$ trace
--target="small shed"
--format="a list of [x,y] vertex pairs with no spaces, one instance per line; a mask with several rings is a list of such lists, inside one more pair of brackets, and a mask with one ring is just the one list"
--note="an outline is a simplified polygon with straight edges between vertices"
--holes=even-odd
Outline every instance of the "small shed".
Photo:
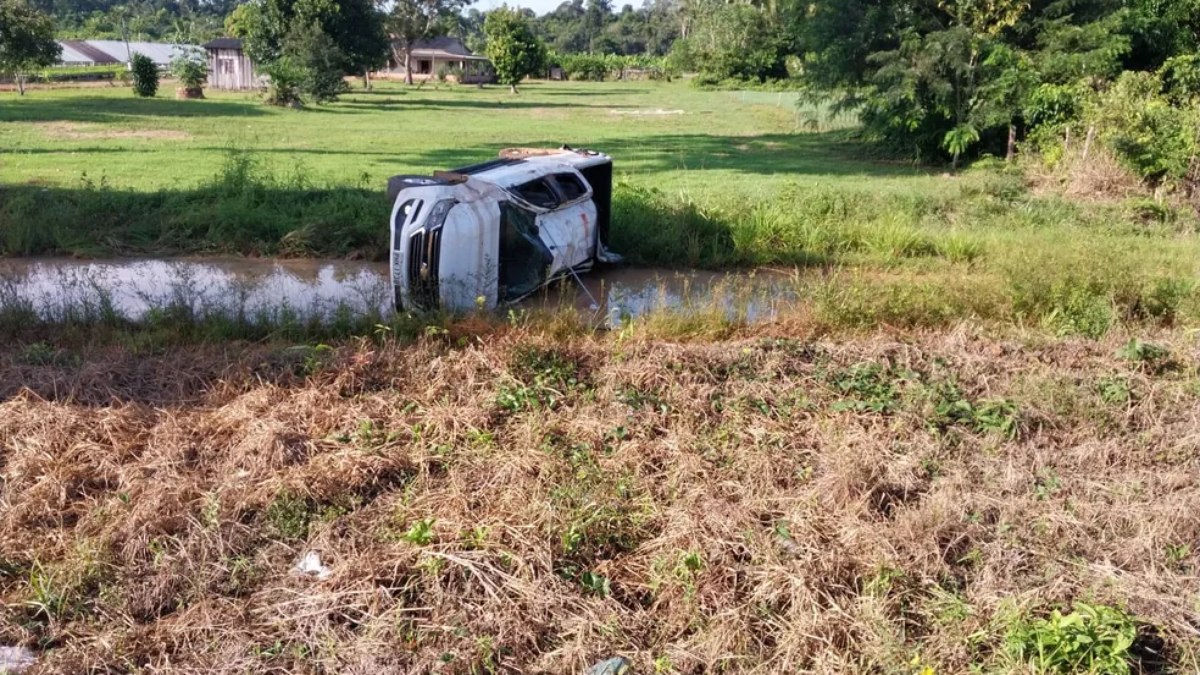
[[242,39],[233,38],[217,38],[203,45],[208,55],[208,86],[215,89],[232,90],[256,90],[258,77],[252,61],[245,53]]

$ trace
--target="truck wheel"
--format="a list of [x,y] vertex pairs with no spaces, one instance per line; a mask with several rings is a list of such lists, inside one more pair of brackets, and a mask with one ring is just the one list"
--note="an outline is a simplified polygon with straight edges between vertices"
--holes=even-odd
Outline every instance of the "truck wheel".
[[397,175],[389,178],[387,184],[387,197],[389,203],[394,203],[399,193],[404,189],[411,187],[438,186],[448,184],[446,181],[435,177],[416,175]]

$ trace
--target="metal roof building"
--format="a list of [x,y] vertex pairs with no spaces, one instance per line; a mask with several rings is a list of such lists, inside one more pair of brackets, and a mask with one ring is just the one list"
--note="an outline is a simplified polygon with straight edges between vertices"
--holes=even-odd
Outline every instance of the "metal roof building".
[[118,40],[67,40],[58,42],[61,48],[60,65],[109,65],[129,62],[133,53],[140,53],[150,57],[159,67],[166,67],[174,57],[199,48],[191,45],[147,42],[126,42]]

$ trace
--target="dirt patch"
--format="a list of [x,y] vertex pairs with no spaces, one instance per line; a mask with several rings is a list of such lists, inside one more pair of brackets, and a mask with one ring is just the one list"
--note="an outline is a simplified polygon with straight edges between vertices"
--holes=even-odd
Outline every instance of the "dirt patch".
[[179,130],[157,129],[109,129],[102,126],[60,121],[56,122],[39,123],[36,126],[42,134],[48,138],[66,140],[134,139],[153,140],[187,140],[193,137],[190,133]]

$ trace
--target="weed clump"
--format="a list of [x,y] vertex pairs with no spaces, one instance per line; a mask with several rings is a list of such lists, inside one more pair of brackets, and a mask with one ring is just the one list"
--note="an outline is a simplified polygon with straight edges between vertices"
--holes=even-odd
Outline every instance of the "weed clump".
[[1045,618],[1019,620],[1010,628],[1005,641],[1008,654],[1018,663],[1031,665],[1038,672],[1068,675],[1076,673],[1101,673],[1112,675],[1131,673],[1130,650],[1137,636],[1137,626],[1130,616],[1120,609],[1108,606],[1077,603],[1072,612],[1064,614],[1056,608]]
[[510,362],[511,381],[501,386],[496,399],[497,405],[503,410],[512,413],[541,408],[553,408],[571,396],[590,387],[581,364],[557,349],[545,349],[537,347],[520,347]]

